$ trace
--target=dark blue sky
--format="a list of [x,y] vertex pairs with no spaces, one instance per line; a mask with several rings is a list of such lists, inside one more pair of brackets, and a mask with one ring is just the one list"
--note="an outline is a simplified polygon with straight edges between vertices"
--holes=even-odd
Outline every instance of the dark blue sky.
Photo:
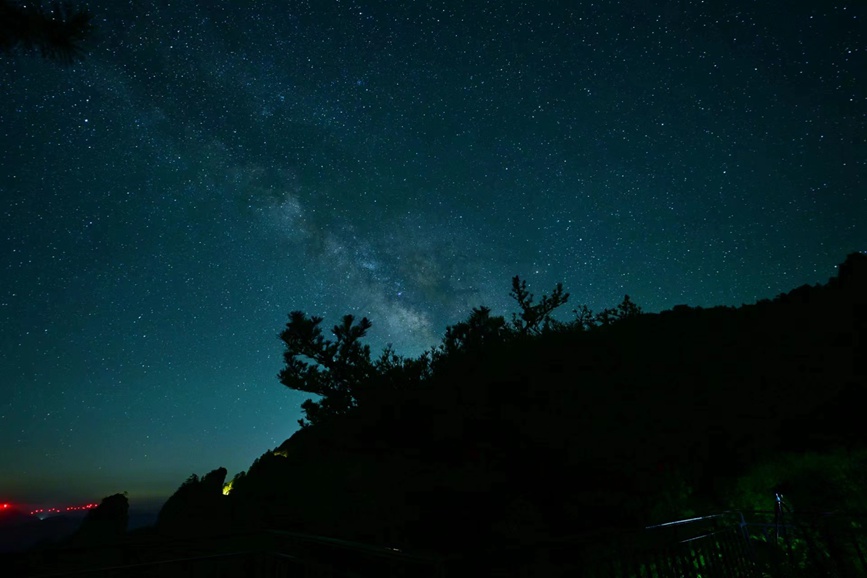
[[414,355],[437,343],[445,328],[482,303],[507,313],[510,276],[521,274],[538,294],[562,280],[576,305],[612,306],[627,293],[648,312],[680,305],[738,305],[829,278],[848,252],[867,249],[867,11],[861,0],[834,3],[637,1],[623,2],[127,2],[89,2],[98,27],[85,62],[68,68],[30,56],[4,56],[0,62],[0,258],[1,500],[88,501],[125,490],[133,501],[169,495],[188,475],[226,466],[232,475],[295,432],[302,396],[278,384],[282,347],[277,337],[289,311],[299,309],[334,322],[346,312],[371,317],[373,350],[392,342],[399,352]]

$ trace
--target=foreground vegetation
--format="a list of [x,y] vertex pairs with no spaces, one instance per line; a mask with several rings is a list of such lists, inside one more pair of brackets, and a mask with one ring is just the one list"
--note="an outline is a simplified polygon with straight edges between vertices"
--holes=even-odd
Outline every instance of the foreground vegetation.
[[[447,331],[440,347],[411,360],[387,351],[374,360],[362,339],[371,322],[347,316],[326,339],[319,319],[294,311],[281,335],[286,347],[282,384],[318,395],[305,402],[303,428],[231,481],[229,497],[218,496],[218,483],[206,484],[218,507],[196,508],[197,499],[169,501],[160,522],[165,532],[211,532],[244,529],[279,528],[438,552],[529,541],[614,526],[627,527],[725,508],[772,509],[776,491],[801,510],[866,509],[859,491],[867,475],[862,412],[867,384],[863,365],[867,319],[867,256],[853,253],[826,286],[807,286],[753,305],[704,309],[681,306],[659,314],[644,314],[630,299],[595,316],[585,308],[573,309],[573,321],[556,321],[551,313],[569,301],[561,286],[536,301],[519,278],[513,279],[512,294],[519,310],[509,320],[481,307]],[[183,493],[191,495],[200,482],[189,480]]]

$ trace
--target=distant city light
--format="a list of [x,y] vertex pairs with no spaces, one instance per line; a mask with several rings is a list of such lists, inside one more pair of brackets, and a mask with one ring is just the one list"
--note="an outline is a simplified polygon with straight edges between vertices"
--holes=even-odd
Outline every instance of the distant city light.
[[30,511],[30,515],[38,515],[57,514],[65,512],[83,511],[95,508],[99,504],[93,503],[88,503],[88,504],[76,506],[71,506],[56,508],[57,507],[41,508],[35,509]]

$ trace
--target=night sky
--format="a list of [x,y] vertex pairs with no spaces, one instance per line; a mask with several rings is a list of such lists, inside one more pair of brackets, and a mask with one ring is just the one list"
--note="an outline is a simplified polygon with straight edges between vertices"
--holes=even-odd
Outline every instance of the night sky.
[[283,344],[276,338],[292,309],[323,316],[328,328],[347,312],[373,320],[370,342],[375,352],[391,342],[400,354],[415,355],[436,344],[446,328],[483,303],[499,313],[511,312],[510,277],[523,276],[538,295],[561,280],[575,305],[614,306],[627,293],[648,312],[680,305],[746,304],[802,285],[826,282],[847,253],[867,249],[867,12],[864,0],[834,2],[633,0],[625,2],[466,1],[154,2],[89,2],[97,26],[84,61],[69,68],[35,56],[7,55],[0,58],[0,456],[0,501],[67,503],[128,491],[131,503],[170,495],[189,475],[225,466],[231,476],[294,433],[304,395],[278,384]]

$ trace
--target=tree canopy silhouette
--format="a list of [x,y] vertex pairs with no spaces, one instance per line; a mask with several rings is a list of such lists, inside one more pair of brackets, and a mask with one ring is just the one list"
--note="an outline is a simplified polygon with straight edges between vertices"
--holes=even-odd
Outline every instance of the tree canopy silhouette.
[[322,334],[321,317],[309,316],[299,311],[289,313],[289,322],[279,336],[286,346],[284,353],[285,366],[278,375],[280,382],[289,388],[314,394],[322,398],[318,401],[308,399],[302,405],[306,418],[298,421],[302,428],[333,416],[344,414],[356,405],[359,391],[369,381],[374,369],[369,346],[361,344],[360,340],[373,324],[366,318],[362,318],[357,324],[353,315],[344,316],[341,324],[335,325],[332,330],[335,340],[326,339]]
[[306,418],[298,422],[303,428],[349,412],[358,405],[376,400],[387,403],[389,392],[411,388],[431,379],[437,371],[451,370],[480,353],[519,337],[536,337],[556,329],[565,329],[567,325],[552,318],[553,311],[568,301],[569,294],[564,292],[562,284],[557,284],[550,295],[543,294],[538,304],[527,288],[527,283],[516,276],[512,280],[512,295],[521,311],[513,315],[512,324],[508,324],[504,317],[492,315],[489,308],[482,306],[474,308],[466,320],[448,327],[440,346],[414,359],[399,356],[388,346],[377,360],[372,360],[369,346],[360,342],[372,325],[366,317],[358,321],[351,315],[344,316],[341,323],[332,327],[333,341],[324,337],[321,325],[323,318],[296,311],[290,312],[288,323],[279,336],[286,346],[284,353],[285,366],[278,374],[279,381],[287,387],[319,396],[319,400],[308,399],[301,404]]
[[[618,321],[637,316],[642,313],[642,309],[632,301],[628,294],[627,294],[619,305],[613,308],[606,308],[596,315],[592,326],[606,326]],[[584,311],[578,313],[579,319]]]
[[534,296],[528,291],[526,281],[516,276],[512,280],[512,289],[510,294],[517,302],[521,310],[520,314],[512,314],[513,324],[518,332],[525,335],[537,335],[554,327],[557,323],[551,316],[553,311],[568,301],[569,294],[564,292],[562,284],[558,282],[550,296],[544,294],[539,303],[534,304]]
[[477,352],[482,349],[504,341],[509,337],[510,329],[502,316],[492,316],[489,307],[481,306],[473,309],[467,320],[448,327],[441,345],[441,354],[445,356],[451,356],[461,352]]
[[29,53],[38,53],[44,58],[66,64],[70,64],[82,59],[84,55],[82,44],[93,31],[92,15],[87,9],[75,7],[71,3],[57,1],[44,6],[39,3],[20,4],[7,0],[0,0],[0,53],[11,53],[18,51]]

